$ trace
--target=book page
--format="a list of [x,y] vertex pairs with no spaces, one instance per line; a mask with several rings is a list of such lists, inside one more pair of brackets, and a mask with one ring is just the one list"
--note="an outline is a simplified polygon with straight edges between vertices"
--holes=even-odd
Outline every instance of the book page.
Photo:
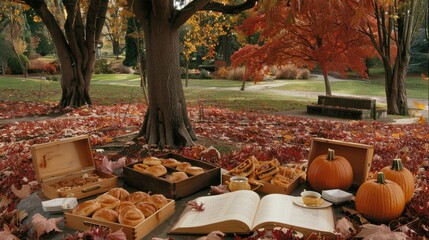
[[335,225],[333,212],[331,207],[314,209],[316,208],[305,208],[294,204],[292,200],[295,196],[279,194],[270,194],[261,199],[259,208],[255,218],[254,227],[259,228],[269,225],[286,226],[293,227],[298,231],[307,229],[313,231],[318,231],[327,233],[331,233],[334,231]]
[[[188,229],[188,232],[198,232],[197,228],[196,231],[191,231],[190,228],[195,228],[228,221],[230,225],[233,224],[230,220],[240,221],[244,223],[248,226],[247,229],[238,229],[235,231],[249,231],[254,219],[260,199],[258,194],[252,191],[243,190],[219,195],[200,197],[195,200],[199,203],[203,203],[205,207],[205,211],[197,211],[189,208],[186,208],[178,221],[172,229],[171,232],[178,232],[177,229],[182,228]],[[217,225],[223,228],[218,230],[224,230],[225,227],[233,228],[233,226]]]

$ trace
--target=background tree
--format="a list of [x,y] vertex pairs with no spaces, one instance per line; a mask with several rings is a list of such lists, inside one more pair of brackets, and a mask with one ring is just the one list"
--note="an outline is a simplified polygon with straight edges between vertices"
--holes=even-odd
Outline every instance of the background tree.
[[135,67],[140,72],[141,82],[141,87],[142,87],[146,103],[148,103],[148,93],[147,87],[145,63],[146,59],[145,57],[144,42],[144,36],[142,31],[141,26],[137,19],[133,16],[128,18],[127,29],[125,39],[125,58],[123,61],[124,66]]
[[[375,27],[368,21],[366,27],[362,30],[371,40],[382,60],[384,68],[385,87],[387,104],[387,112],[390,114],[408,115],[407,98],[405,80],[409,63],[410,55],[410,47],[416,34],[422,23],[426,9],[427,0],[373,0],[365,2],[370,8],[371,17],[375,20]],[[365,13],[361,13],[356,18],[364,17]]]
[[[59,105],[61,107],[78,107],[87,104],[93,104],[89,95],[90,81],[93,73],[95,58],[96,46],[100,38],[104,23],[108,5],[108,0],[94,0],[90,1],[70,0],[63,0],[62,3],[58,0],[55,6],[48,6],[44,0],[21,0],[36,12],[46,26],[56,47],[62,71],[61,83],[62,91],[62,96]],[[66,13],[66,18],[64,26],[59,25],[61,22],[62,14],[55,14],[59,12],[58,8],[64,9]]]
[[186,75],[185,82],[185,87],[188,87],[188,75],[189,63],[192,55],[194,55],[199,49],[204,51],[202,54],[202,60],[214,61],[216,54],[216,49],[222,36],[227,35],[235,21],[233,17],[224,15],[218,12],[203,11],[195,14],[182,26],[181,30],[183,33],[181,38],[182,54],[184,58]]
[[187,114],[186,103],[180,79],[180,67],[179,54],[180,50],[179,37],[179,28],[198,11],[203,10],[210,10],[218,12],[235,14],[247,9],[252,8],[255,4],[256,0],[248,0],[241,4],[237,5],[225,5],[218,2],[207,0],[194,0],[181,9],[176,9],[174,0],[154,0],[142,1],[128,0],[128,4],[142,25],[144,31],[146,55],[146,64],[149,94],[149,104],[142,127],[138,136],[145,136],[148,144],[170,145],[174,146],[193,145],[196,138]]
[[326,95],[331,95],[331,90],[328,75],[330,71],[336,71],[343,75],[351,68],[362,76],[367,77],[365,59],[373,55],[370,41],[359,32],[353,21],[353,13],[358,7],[358,1],[316,0],[309,0],[299,5],[299,9],[295,11],[289,6],[287,1],[279,1],[275,4],[275,8],[260,8],[256,14],[246,19],[244,24],[239,27],[247,35],[251,35],[260,30],[262,45],[249,45],[236,52],[233,56],[233,65],[244,64],[246,68],[246,78],[253,77],[255,81],[262,79],[265,69],[269,66],[279,66],[291,64],[300,67],[305,67],[312,69],[318,65],[321,69],[324,76]]
[[45,26],[41,20],[34,11],[33,9],[29,9],[25,11],[26,19],[26,24],[28,24],[28,28],[31,33],[29,35],[30,39],[27,42],[31,45],[31,49],[26,48],[29,52],[29,57],[33,51],[38,54],[42,56],[55,53],[55,47],[50,38]]
[[5,75],[7,70],[9,61],[12,55],[14,54],[10,46],[10,43],[8,42],[0,36],[0,53],[1,51],[0,58],[0,69],[2,73],[2,75]]
[[415,40],[411,46],[410,51],[410,57],[409,72],[418,74],[422,74],[428,75],[429,67],[429,56],[428,52],[429,44],[427,39],[426,38],[426,30],[423,28],[421,28],[418,33]]
[[121,2],[116,0],[109,0],[109,4],[108,11],[106,17],[105,26],[106,30],[103,35],[112,43],[113,54],[118,58],[120,54],[122,54],[123,47],[124,43],[125,33],[127,29],[127,25],[128,19],[131,15],[131,13],[123,8]]

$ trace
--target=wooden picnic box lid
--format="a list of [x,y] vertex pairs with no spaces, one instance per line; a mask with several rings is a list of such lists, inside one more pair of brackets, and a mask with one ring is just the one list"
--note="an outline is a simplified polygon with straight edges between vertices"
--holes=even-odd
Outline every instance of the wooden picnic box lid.
[[64,176],[82,171],[95,170],[95,167],[92,152],[89,136],[84,135],[62,139],[52,142],[37,144],[30,147],[34,167],[37,180],[41,182],[51,179]]
[[357,187],[359,186],[368,179],[373,157],[374,150],[374,146],[359,143],[347,142],[322,138],[311,138],[311,144],[310,151],[308,159],[308,167],[316,157],[320,155],[327,154],[329,149],[334,149],[337,156],[342,156],[348,160],[352,167],[353,173],[353,186]]

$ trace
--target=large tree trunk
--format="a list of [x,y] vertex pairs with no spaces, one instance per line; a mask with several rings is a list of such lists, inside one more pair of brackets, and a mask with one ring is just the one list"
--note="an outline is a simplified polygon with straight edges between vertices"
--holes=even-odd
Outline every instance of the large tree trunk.
[[406,92],[405,80],[407,72],[407,63],[403,64],[403,59],[397,56],[395,65],[391,71],[385,71],[385,84],[386,94],[387,110],[388,114],[401,115],[408,115],[407,93]]
[[62,95],[59,106],[63,108],[68,106],[73,107],[78,107],[87,104],[93,104],[89,94],[90,86],[90,82],[93,72],[95,60],[96,45],[101,35],[101,31],[104,24],[108,4],[108,0],[91,0],[86,17],[86,23],[84,23],[82,18],[79,4],[80,2],[76,0],[70,0],[64,1],[64,5],[67,12],[67,17],[64,28],[64,34],[53,15],[48,8],[44,0],[25,0],[25,2],[31,6],[42,19],[50,33],[57,50],[58,56],[61,66],[62,74],[61,81]]
[[146,66],[148,82],[149,102],[148,109],[145,116],[144,122],[138,136],[145,136],[147,144],[152,144],[178,146],[194,145],[193,140],[196,140],[196,135],[192,128],[187,112],[183,89],[180,76],[181,74],[179,62],[179,27],[183,25],[196,11],[203,10],[208,10],[222,12],[231,14],[235,14],[255,6],[256,0],[248,0],[241,4],[234,6],[230,6],[208,0],[196,0],[192,1],[183,9],[179,11],[174,8],[174,1],[170,0],[150,0],[142,1],[128,0],[128,4],[136,15],[144,29],[146,53]]
[[193,140],[196,140],[196,135],[193,130],[187,114],[187,109],[182,84],[180,78],[179,51],[179,38],[178,29],[171,26],[168,17],[153,17],[149,20],[143,20],[145,38],[146,58],[147,56],[146,66],[149,94],[149,105],[146,113],[145,120],[138,136],[144,135],[148,144],[152,144],[176,146],[194,145]]

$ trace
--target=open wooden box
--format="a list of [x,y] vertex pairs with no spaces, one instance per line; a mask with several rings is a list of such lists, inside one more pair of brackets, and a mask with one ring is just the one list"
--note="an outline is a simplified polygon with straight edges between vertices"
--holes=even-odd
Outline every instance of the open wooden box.
[[[88,135],[84,135],[47,143],[39,144],[31,146],[31,151],[36,177],[41,185],[43,194],[50,199],[62,197],[66,197],[71,195],[79,199],[83,198],[107,191],[117,185],[117,177],[113,175],[95,169],[91,146]],[[96,174],[101,178],[96,182],[91,182],[81,186],[61,190],[52,186],[62,181],[71,181],[88,175]]]
[[[182,198],[191,195],[196,192],[212,185],[219,185],[221,177],[220,172],[220,168],[205,162],[185,157],[180,155],[170,153],[165,155],[157,156],[159,158],[173,158],[181,162],[188,162],[193,166],[202,167],[205,173],[188,177],[188,178],[178,182],[171,182],[167,180],[166,176],[160,177],[155,177],[151,175],[137,171],[133,169],[134,163],[123,168],[123,178],[125,183],[136,188],[137,189],[143,191],[162,194],[168,198],[175,199]],[[176,170],[167,167],[168,172],[167,175]]]
[[310,166],[312,162],[316,157],[320,155],[327,154],[329,149],[335,150],[335,155],[342,156],[348,160],[352,167],[353,171],[353,186],[357,187],[367,180],[370,170],[374,151],[374,147],[370,145],[360,144],[358,143],[346,142],[321,138],[312,138],[311,143],[310,151],[308,159],[308,166]]
[[[293,179],[293,181],[285,187],[284,187],[266,182],[261,182],[263,185],[259,187],[253,186],[250,187],[255,188],[256,193],[257,192],[269,194],[273,193],[286,194],[290,194],[304,181],[301,176],[301,175],[306,173],[302,173],[302,174]],[[227,182],[231,179],[232,175],[231,176],[227,170],[226,172],[222,174],[222,183],[227,186]]]
[[131,226],[100,220],[94,219],[90,217],[86,217],[73,214],[69,212],[64,212],[65,221],[65,225],[70,228],[81,231],[85,231],[90,229],[92,227],[97,227],[102,226],[110,229],[114,232],[120,229],[124,232],[127,238],[133,240],[137,239],[141,239],[166,220],[175,213],[175,200],[169,200],[169,203],[147,218],[140,223],[135,226]]

